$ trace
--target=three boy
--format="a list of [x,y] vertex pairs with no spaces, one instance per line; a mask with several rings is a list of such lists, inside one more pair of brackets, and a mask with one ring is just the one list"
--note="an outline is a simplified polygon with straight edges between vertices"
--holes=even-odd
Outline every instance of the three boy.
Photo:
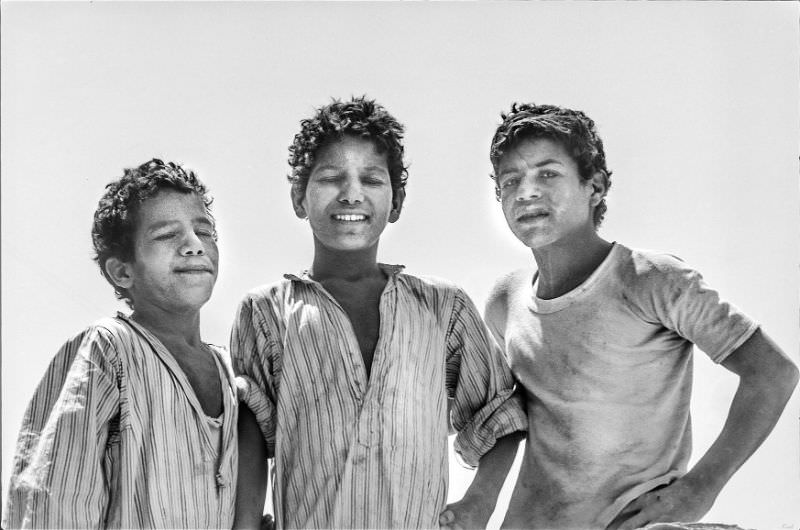
[[236,420],[238,404],[233,379],[220,349],[200,340],[199,310],[211,295],[216,280],[218,261],[215,227],[205,186],[195,176],[175,164],[153,159],[110,183],[95,212],[92,235],[98,266],[117,294],[133,309],[133,313],[100,320],[67,342],[52,361],[25,413],[14,462],[2,528],[229,528],[233,524],[236,490],[237,454]]
[[[592,120],[581,112],[548,105],[514,104],[495,133],[490,150],[497,196],[511,232],[531,250],[538,268],[511,273],[497,283],[487,304],[486,321],[508,357],[514,375],[525,390],[529,425],[524,459],[504,524],[512,528],[636,528],[660,521],[697,521],[709,510],[722,487],[771,431],[798,380],[797,368],[752,320],[721,298],[696,272],[674,256],[632,249],[602,239],[596,231],[606,210],[605,197],[611,182],[603,147]],[[694,344],[741,379],[722,432],[702,458],[687,472],[691,446],[689,407],[692,378],[691,352]]]
[[[230,344],[243,398],[236,526],[258,525],[266,486],[265,458],[274,458],[276,521],[279,527],[382,527],[485,526],[522,431],[528,432],[524,459],[504,524],[513,528],[634,528],[660,521],[695,521],[709,509],[724,484],[769,433],[797,382],[797,369],[753,321],[710,289],[699,274],[672,256],[629,249],[598,236],[611,176],[594,122],[581,112],[545,105],[514,105],[495,134],[491,153],[497,196],[511,230],[533,253],[538,270],[513,272],[497,283],[487,305],[486,319],[525,394],[527,418],[508,369],[470,300],[461,290],[442,281],[407,275],[400,266],[377,263],[377,247],[386,224],[398,220],[405,195],[402,126],[374,101],[360,98],[326,105],[303,124],[290,150],[292,207],[311,226],[315,252],[311,269],[250,292],[239,308]],[[210,296],[217,274],[216,235],[204,186],[178,166],[153,159],[110,185],[95,215],[93,238],[101,271],[134,312],[98,322],[61,347],[27,410],[15,460],[4,527],[230,527],[234,522],[237,473],[236,395],[219,350],[199,340],[199,309]],[[689,408],[693,343],[741,379],[720,437],[691,470],[686,470],[691,447]],[[457,430],[456,449],[467,463],[481,466],[466,498],[439,515],[447,498],[447,428]]]

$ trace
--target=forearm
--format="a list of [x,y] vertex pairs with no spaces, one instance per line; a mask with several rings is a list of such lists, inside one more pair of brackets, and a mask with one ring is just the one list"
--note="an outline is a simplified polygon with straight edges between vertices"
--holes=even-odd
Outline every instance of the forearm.
[[516,456],[520,442],[525,438],[525,432],[519,431],[510,434],[498,439],[493,448],[481,457],[475,477],[464,495],[464,499],[471,499],[485,504],[493,509],[496,504],[498,496]]
[[785,357],[757,370],[740,371],[740,382],[730,408],[728,416],[721,433],[709,449],[687,475],[688,479],[695,480],[706,487],[716,496],[731,477],[762,443],[773,429],[796,385],[798,376],[797,368]]
[[237,492],[234,529],[260,529],[268,482],[266,445],[254,415],[245,404],[241,402],[239,412],[238,428],[239,446]]

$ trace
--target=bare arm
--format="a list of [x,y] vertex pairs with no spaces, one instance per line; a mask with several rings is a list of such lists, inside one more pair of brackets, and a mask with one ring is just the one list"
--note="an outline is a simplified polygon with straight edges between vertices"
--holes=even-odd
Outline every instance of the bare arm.
[[494,446],[480,460],[475,477],[461,500],[455,503],[449,504],[440,516],[440,526],[456,530],[472,528],[485,528],[495,508],[497,499],[517,453],[519,442],[525,438],[525,432],[515,432],[500,438]]
[[779,347],[758,329],[754,334],[722,362],[723,366],[739,376],[740,381],[722,431],[710,448],[686,475],[665,488],[643,495],[623,510],[626,515],[636,514],[619,526],[620,530],[637,528],[653,522],[672,521],[690,522],[699,520],[711,507],[717,496],[731,477],[762,443],[773,429],[798,381],[798,369]]
[[245,404],[241,402],[239,412],[238,426],[239,450],[236,508],[234,524],[234,529],[260,529],[268,482],[266,447],[263,437],[256,420],[255,416]]

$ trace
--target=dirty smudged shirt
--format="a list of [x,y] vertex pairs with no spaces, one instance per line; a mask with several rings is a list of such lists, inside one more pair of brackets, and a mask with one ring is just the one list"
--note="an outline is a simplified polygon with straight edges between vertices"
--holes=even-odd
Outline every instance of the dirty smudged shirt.
[[470,299],[460,289],[439,280],[424,279],[401,273],[402,267],[381,265],[389,279],[380,299],[380,331],[369,382],[355,334],[346,313],[327,291],[305,273],[252,291],[241,304],[233,329],[231,347],[234,369],[248,381],[244,400],[255,414],[267,443],[267,455],[275,459],[274,503],[278,528],[438,528],[438,517],[446,502],[448,471],[448,423],[458,432],[454,446],[466,463],[475,465],[500,437],[526,428],[527,422],[507,365]]
[[700,274],[673,256],[646,251],[633,250],[616,243],[604,261],[582,285],[555,299],[541,299],[536,296],[536,274],[530,270],[517,271],[499,282],[487,306],[487,324],[507,352],[513,372],[525,390],[530,424],[525,454],[506,518],[511,527],[543,529],[604,529],[632,500],[685,474],[691,450],[690,400],[692,383],[692,355],[694,343],[716,363],[720,363],[752,335],[758,325],[707,285]]
[[224,352],[214,350],[223,396],[220,449],[218,453],[219,432],[216,438],[185,374],[161,342],[140,325],[122,315],[101,320],[64,344],[49,366],[26,411],[15,455],[2,528],[229,528],[233,525],[237,461],[236,417],[238,405],[230,371],[225,368]]

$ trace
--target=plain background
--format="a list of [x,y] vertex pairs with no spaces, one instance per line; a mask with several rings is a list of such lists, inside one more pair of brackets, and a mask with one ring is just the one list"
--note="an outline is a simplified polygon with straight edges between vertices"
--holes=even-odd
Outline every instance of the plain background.
[[[203,311],[203,335],[210,342],[226,344],[235,306],[248,289],[309,266],[313,243],[307,224],[294,217],[289,200],[287,149],[300,121],[331,98],[365,94],[376,98],[407,125],[406,147],[411,172],[402,219],[387,229],[378,256],[383,262],[406,264],[408,273],[442,276],[462,285],[481,308],[494,279],[512,269],[532,265],[532,256],[507,230],[489,178],[488,145],[501,113],[515,100],[558,104],[584,110],[597,122],[614,173],[602,235],[630,246],[673,252],[703,272],[708,282],[756,320],[798,362],[798,5],[794,3],[144,3],[2,3],[2,432],[3,499],[15,441],[24,409],[51,356],[66,339],[96,319],[122,309],[91,259],[90,220],[105,183],[155,155],[195,170],[212,191],[220,236],[221,272],[213,298]],[[762,529],[800,527],[797,392],[773,434],[724,489],[706,520]],[[737,380],[697,351],[693,408],[696,459],[710,445],[723,423]],[[463,493],[471,473],[452,463],[451,500]]]

